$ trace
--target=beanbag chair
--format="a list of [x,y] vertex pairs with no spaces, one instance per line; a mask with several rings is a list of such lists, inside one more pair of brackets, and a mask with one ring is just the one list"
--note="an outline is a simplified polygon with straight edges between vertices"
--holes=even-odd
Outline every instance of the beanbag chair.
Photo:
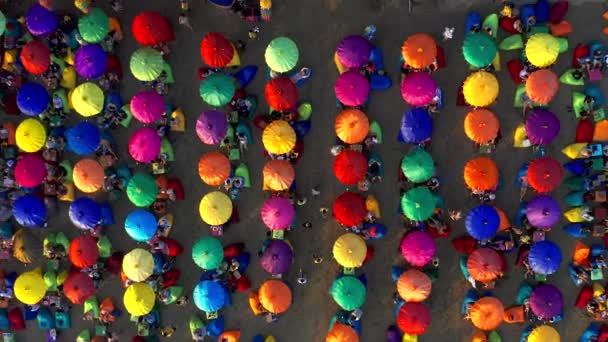
[[559,43],[559,51],[560,53],[564,53],[568,51],[569,44],[567,38],[563,37],[558,37],[557,39]]
[[464,254],[468,255],[472,253],[476,248],[477,244],[477,241],[473,238],[469,236],[464,236],[462,237],[456,238],[452,240],[452,244],[456,250],[457,251]]
[[44,331],[49,330],[55,328],[55,325],[54,318],[50,311],[45,306],[41,306],[38,310],[37,316],[36,316],[38,324],[39,329]]
[[63,180],[62,185],[67,189],[66,193],[57,198],[61,201],[70,202],[74,201],[75,197],[75,192],[74,185],[71,181]]
[[100,204],[102,223],[102,225],[111,225],[115,223],[115,221],[112,208],[108,202],[104,202]]
[[[535,5],[533,4],[529,4],[521,6],[520,11],[520,17],[522,21],[523,24],[527,23],[529,18],[534,17],[536,16],[535,9]],[[534,28],[535,26],[531,27]]]
[[508,33],[513,35],[518,34],[518,32],[515,28],[515,22],[519,19],[515,17],[503,17],[499,19],[499,25],[502,29]]
[[69,312],[57,311],[55,313],[55,324],[56,328],[61,329],[70,329],[71,327],[71,318]]
[[581,68],[580,59],[585,58],[583,57],[589,56],[590,52],[589,45],[578,44],[575,48],[573,56],[572,67],[577,69]]
[[175,196],[175,200],[177,201],[181,201],[185,199],[185,191],[182,184],[180,180],[176,178],[174,178],[169,180],[168,184],[168,188],[172,190]]
[[388,89],[392,86],[392,82],[390,78],[388,76],[382,75],[372,74],[370,77],[370,89],[373,90],[383,90]]
[[568,188],[573,191],[581,191],[585,190],[585,185],[587,182],[586,178],[581,176],[573,176],[566,178],[563,182],[563,184]]
[[501,41],[499,45],[499,49],[507,51],[522,49],[524,46],[523,42],[522,37],[520,34],[516,34],[507,37]]
[[567,21],[564,20],[560,22],[555,24],[550,23],[548,26],[552,35],[557,37],[561,37],[566,36],[572,32],[573,28],[571,24]]
[[513,106],[513,107],[518,108],[523,108],[523,105],[522,96],[525,92],[525,84],[523,83],[521,83],[516,89],[514,97]]
[[8,317],[8,313],[6,309],[0,309],[0,330],[8,330],[10,325],[9,319]]
[[66,64],[64,60],[59,58],[53,54],[51,54],[51,63],[56,64],[59,68],[60,70],[61,74],[66,66]]
[[236,257],[242,253],[245,247],[244,243],[233,243],[224,247],[224,258],[227,259],[231,259]]
[[555,2],[551,7],[549,11],[549,21],[552,23],[557,23],[563,20],[565,17],[568,11],[569,4],[567,0],[563,0],[561,1]]
[[100,237],[98,241],[97,242],[97,246],[99,250],[99,257],[102,258],[109,258],[112,254],[112,245],[110,241],[107,236],[103,235],[105,236]]
[[494,13],[492,13],[485,18],[482,23],[482,29],[487,32],[488,32],[489,29],[491,33],[491,35],[495,40],[497,36],[498,27],[498,23],[499,19],[498,14]]
[[171,143],[165,136],[161,141],[161,149],[160,154],[165,154],[168,161],[175,161],[175,157],[173,148]]
[[224,330],[225,323],[224,316],[219,316],[218,318],[208,321],[207,330],[209,336],[215,339],[217,339]]
[[92,296],[85,301],[83,310],[83,314],[92,313],[92,314],[95,319],[99,318],[99,304],[95,296]]
[[258,69],[258,67],[254,65],[250,65],[243,68],[234,74],[233,73],[233,77],[240,83],[241,88],[246,88],[249,83],[254,79]]
[[516,60],[511,60],[507,62],[507,69],[511,78],[514,82],[517,85],[521,84],[523,81],[520,76],[521,69],[522,71],[524,67],[524,66],[519,59],[514,59]]
[[547,0],[537,0],[536,4],[534,6],[534,10],[536,17],[537,24],[538,23],[545,23],[549,21],[550,17],[550,8],[549,4]]
[[[67,49],[67,53],[65,58],[64,56],[64,60],[68,65],[73,66],[74,64],[74,55],[73,50],[77,47],[71,47]],[[74,30],[74,34],[75,32],[77,30]],[[78,43],[75,44],[78,45]]]
[[504,321],[507,323],[523,323],[525,320],[524,306],[523,305],[520,305],[516,306],[505,309],[504,314]]
[[459,106],[468,106],[468,104],[465,99],[463,91],[463,84],[465,83],[461,83],[457,94],[456,105]]
[[582,158],[585,156],[580,155],[582,151],[587,148],[588,143],[574,143],[576,144],[571,144],[562,149],[562,153],[563,153],[571,159],[575,159]]
[[559,79],[561,83],[574,86],[580,86],[584,85],[585,81],[583,77],[583,75],[581,71],[577,69],[569,69],[561,75]]
[[63,69],[62,78],[60,82],[60,86],[67,89],[74,89],[76,86],[76,78],[77,78],[75,69],[71,66],[67,66]]
[[523,305],[530,297],[533,291],[533,289],[529,284],[525,283],[521,283],[518,289],[516,298],[515,303],[517,305]]
[[57,278],[56,274],[54,270],[48,270],[44,273],[43,278],[47,287],[49,291],[57,291]]
[[63,104],[63,106],[62,111],[67,114],[69,112],[67,96],[65,89],[60,89],[53,92],[53,97],[57,97],[60,98]]
[[383,55],[382,50],[376,47],[373,47],[370,56],[370,60],[373,64],[376,70],[383,70],[385,69],[385,65],[383,59]]
[[585,230],[585,225],[580,223],[576,223],[572,224],[564,225],[563,230],[568,234],[576,238],[584,238],[588,236],[589,232]]
[[109,73],[115,73],[118,77],[119,80],[122,80],[123,76],[123,72],[119,57],[118,59],[118,56],[112,54],[107,56],[107,65],[106,72]]
[[125,119],[123,119],[119,124],[125,128],[128,128],[130,124],[133,119],[133,117],[132,113],[130,109],[130,105],[128,104],[126,104],[121,107],[121,111],[123,111],[126,115]]
[[110,18],[109,16],[109,32],[114,32],[118,33],[118,39],[119,41],[123,40],[124,37],[122,28],[119,20],[115,17],[111,16]]
[[241,276],[236,282],[236,291],[239,292],[243,292],[247,291],[251,289],[251,282],[249,278],[245,275],[241,275]]
[[580,265],[581,264],[585,263],[585,262],[589,257],[591,250],[589,247],[580,241],[577,241],[574,251],[573,256],[573,262]]
[[15,308],[11,309],[8,313],[9,326],[12,331],[16,331],[23,330],[26,328],[25,321],[22,312],[19,308],[15,307]]
[[[599,142],[608,142],[608,120],[601,120],[596,123],[594,128],[593,133],[592,141]],[[590,141],[584,141],[587,142],[592,142]],[[592,120],[588,120],[586,121],[590,121]],[[579,142],[578,139],[577,142]]]
[[500,219],[499,232],[507,230],[512,226],[510,221],[508,217],[505,212],[501,209],[497,207],[494,207],[499,215]]
[[588,119],[579,120],[576,131],[576,143],[590,143],[594,140],[596,129],[594,129],[594,124],[592,120]]
[[576,207],[581,206],[584,204],[584,196],[585,192],[583,191],[574,191],[576,192],[571,192],[566,195],[564,199],[565,202],[570,206]]
[[436,56],[437,66],[437,70],[438,70],[447,66],[446,65],[445,53],[442,47],[438,45],[437,44],[436,52],[437,50]]
[[474,29],[478,29],[481,28],[481,17],[478,11],[470,11],[467,15],[465,23],[465,34],[469,34],[472,33]]
[[24,318],[27,322],[28,321],[36,319],[38,312],[39,308],[34,308],[33,306],[29,305],[25,305],[23,306],[24,310],[23,312]]
[[586,285],[584,285],[579,292],[575,301],[575,307],[580,308],[585,308],[587,304],[593,297],[593,290],[590,286]]
[[569,222],[574,223],[578,223],[585,222],[584,218],[582,217],[583,213],[583,208],[581,207],[576,207],[569,210],[564,213],[564,216]]
[[13,49],[4,52],[3,56],[4,56],[2,64],[2,69],[7,70],[5,71],[13,72],[15,71],[14,64],[17,60],[17,50]]
[[527,259],[529,254],[529,246],[527,245],[523,245],[519,247],[516,258],[515,265],[519,267],[524,267],[524,263]]

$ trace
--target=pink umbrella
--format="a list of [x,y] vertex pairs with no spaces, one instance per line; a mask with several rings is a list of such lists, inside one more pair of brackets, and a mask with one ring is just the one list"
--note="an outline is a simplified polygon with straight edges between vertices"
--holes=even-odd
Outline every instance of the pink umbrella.
[[143,123],[151,123],[161,118],[162,115],[165,111],[165,102],[161,95],[154,91],[151,90],[147,91],[141,91],[133,97],[130,103],[130,108],[134,118]]
[[338,100],[346,106],[355,107],[365,103],[369,94],[370,86],[368,79],[358,71],[354,70],[350,70],[341,74],[338,78],[335,85],[335,93]]
[[47,171],[45,163],[41,156],[34,154],[27,154],[17,161],[14,172],[15,180],[19,185],[28,188],[34,188],[42,183],[47,175]]
[[161,140],[155,129],[145,127],[137,130],[130,138],[128,147],[130,156],[138,162],[147,163],[156,159],[160,153],[161,147]]
[[428,73],[420,72],[412,72],[403,81],[401,85],[401,94],[404,100],[409,104],[413,106],[426,106],[432,101],[436,94],[437,85],[434,79]]
[[261,217],[266,226],[272,230],[284,230],[292,223],[295,217],[295,209],[292,203],[288,199],[281,197],[272,197],[264,202],[261,211]]
[[400,245],[401,253],[405,260],[413,266],[420,267],[424,266],[430,262],[435,255],[436,251],[436,246],[433,237],[428,233],[421,231],[414,231],[414,232],[407,234],[402,240]]

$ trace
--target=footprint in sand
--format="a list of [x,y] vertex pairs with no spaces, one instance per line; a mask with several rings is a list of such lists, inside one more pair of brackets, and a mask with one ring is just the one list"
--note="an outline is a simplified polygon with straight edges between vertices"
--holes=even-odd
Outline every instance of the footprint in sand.
[[325,8],[326,6],[328,10],[332,12],[336,11],[343,1],[341,0],[325,0],[324,2]]

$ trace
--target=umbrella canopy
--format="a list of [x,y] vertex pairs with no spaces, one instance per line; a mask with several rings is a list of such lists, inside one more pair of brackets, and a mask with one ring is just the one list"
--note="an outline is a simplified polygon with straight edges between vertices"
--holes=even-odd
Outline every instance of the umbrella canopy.
[[81,159],[74,165],[72,173],[73,175],[73,182],[77,189],[85,193],[93,193],[101,189],[104,185],[105,175],[104,169],[98,161],[93,159]]
[[333,216],[339,224],[349,227],[356,226],[362,223],[367,213],[367,209],[365,203],[365,198],[360,194],[352,192],[344,192],[338,197],[336,199],[333,206]]
[[261,286],[257,292],[261,306],[271,313],[276,314],[282,313],[288,310],[292,301],[292,294],[291,290],[283,281],[277,280],[266,280]]
[[359,278],[352,276],[341,276],[335,279],[330,289],[330,293],[335,302],[343,309],[347,311],[352,311],[360,308],[364,304],[366,297],[366,288]]
[[69,209],[69,217],[71,222],[78,228],[85,230],[91,230],[101,224],[102,216],[101,208],[94,200],[87,197],[80,197],[71,203]]
[[495,235],[499,228],[500,224],[500,217],[497,211],[492,205],[480,205],[472,209],[468,214],[465,221],[465,225],[468,233],[474,238],[478,240],[489,240]]
[[413,35],[412,35],[406,40],[402,46],[402,56],[405,63],[413,68],[420,69],[427,67],[434,63],[437,53],[437,46],[435,41],[432,36],[424,33],[418,33]]
[[526,81],[525,86],[526,93],[533,102],[540,104],[548,104],[555,96],[559,88],[559,82],[558,77],[551,69],[541,69],[533,72],[529,75]]
[[367,158],[361,152],[353,150],[343,150],[334,160],[333,168],[336,178],[342,183],[348,185],[356,184],[365,178],[367,174],[368,162]]
[[99,257],[99,249],[97,245],[97,240],[93,236],[89,235],[82,235],[73,239],[70,243],[69,248],[69,252],[68,256],[71,264],[79,268],[85,268],[90,267],[96,263]]
[[436,254],[436,245],[432,236],[428,233],[421,231],[415,231],[408,234],[401,240],[400,247],[401,254],[407,262],[416,267],[422,267],[429,263]]
[[533,329],[527,339],[527,342],[545,342],[549,341],[554,342],[560,342],[560,336],[558,332],[553,327],[546,325],[542,325]]
[[234,96],[236,89],[235,83],[232,77],[223,73],[215,73],[208,76],[200,83],[199,94],[205,103],[215,107],[221,107],[229,103]]
[[464,40],[462,50],[465,60],[472,66],[476,68],[482,68],[491,65],[497,54],[497,49],[496,40],[485,32],[479,32],[481,33],[467,35]]
[[161,150],[161,139],[156,130],[150,127],[142,127],[134,132],[129,139],[128,146],[128,150],[131,157],[138,162],[147,163],[154,161],[158,156]]
[[6,30],[6,26],[7,22],[6,17],[2,11],[0,11],[0,35],[2,35],[4,34]]
[[194,289],[193,297],[196,307],[207,313],[216,312],[223,308],[229,301],[225,290],[220,283],[215,281],[206,280],[198,283]]
[[103,41],[108,34],[110,27],[110,22],[109,18],[103,10],[97,7],[95,7],[87,14],[81,17],[78,22],[78,31],[83,40],[89,43],[99,43]]
[[436,202],[435,198],[427,186],[418,186],[407,191],[401,199],[401,205],[404,215],[409,219],[413,221],[424,221],[431,217],[436,207]]
[[73,272],[68,275],[63,284],[63,292],[70,302],[74,304],[82,304],[91,297],[95,294],[95,289],[93,279],[89,277],[87,273],[79,272]]
[[421,335],[425,333],[430,324],[431,318],[430,310],[422,303],[410,303],[408,302],[401,306],[397,315],[397,324],[399,328],[403,333],[411,335]]
[[30,153],[36,152],[45,146],[47,136],[45,127],[43,126],[41,122],[36,119],[29,118],[20,122],[16,129],[15,136],[16,144],[22,151]]
[[175,38],[172,26],[168,19],[166,17],[155,11],[143,11],[138,13],[134,19],[131,27],[134,38],[140,45],[149,46],[157,45],[158,44],[173,41]]
[[232,202],[228,196],[222,192],[215,191],[206,194],[201,200],[199,206],[199,212],[202,220],[209,225],[221,225],[228,222],[232,214],[233,208]]
[[402,158],[401,169],[405,177],[413,183],[420,183],[425,182],[431,178],[432,178],[435,173],[435,164],[431,155],[425,150],[420,148],[416,148]]
[[130,237],[134,240],[138,242],[146,242],[153,238],[157,231],[157,221],[154,215],[150,212],[146,210],[140,209],[129,213],[125,220],[124,226],[125,230]]
[[26,154],[17,161],[14,172],[15,181],[21,186],[27,188],[34,188],[41,184],[45,179],[47,175],[47,171],[44,159],[40,156],[36,154]]
[[43,42],[36,40],[32,40],[23,46],[21,51],[20,56],[21,63],[26,70],[30,73],[37,75],[41,74],[48,70],[51,62],[50,52],[47,46]]
[[106,72],[107,66],[107,55],[101,45],[97,44],[88,44],[79,48],[74,55],[74,67],[78,75],[86,79],[93,79],[101,77]]
[[434,79],[430,74],[423,72],[414,72],[407,75],[403,80],[401,84],[401,94],[405,102],[413,106],[425,106],[432,102],[436,94],[437,85]]
[[416,144],[421,143],[431,138],[433,127],[433,122],[431,117],[427,110],[423,108],[417,107],[411,109],[402,116],[400,130],[399,140],[403,142]]
[[485,191],[494,189],[498,184],[499,177],[498,173],[498,169],[494,161],[486,157],[478,157],[468,161],[465,165],[464,170],[464,177],[466,185],[470,189],[480,191]]
[[28,30],[32,35],[37,36],[47,36],[56,31],[57,27],[57,19],[55,13],[54,13],[40,4],[33,4],[30,8],[27,14],[26,21],[26,25]]
[[400,275],[397,281],[397,291],[401,298],[407,302],[422,302],[430,296],[432,287],[432,283],[430,277],[425,273],[416,269],[409,269]]
[[494,103],[498,96],[499,92],[499,82],[493,74],[483,71],[479,71],[471,74],[468,76],[463,85],[463,92],[466,102],[472,106],[477,107],[485,107]]
[[549,145],[557,137],[560,131],[560,121],[554,113],[542,108],[536,108],[526,119],[525,127],[528,138],[533,145]]
[[364,240],[360,236],[353,233],[347,233],[342,235],[334,242],[333,249],[333,257],[340,266],[347,268],[352,268],[361,267],[366,257],[367,251],[367,247]]
[[25,227],[30,227],[43,226],[46,220],[47,210],[45,205],[41,199],[32,194],[28,194],[21,197],[14,202],[13,207],[13,215],[17,223]]
[[536,191],[542,193],[550,192],[556,189],[560,184],[564,176],[561,164],[553,158],[545,157],[533,160],[528,167],[528,181],[531,187]]
[[477,328],[484,331],[489,331],[494,330],[502,324],[504,316],[504,307],[501,301],[494,297],[482,297],[473,304],[470,310],[471,323]]
[[64,134],[67,144],[67,149],[76,154],[83,156],[91,154],[95,152],[99,146],[101,139],[101,135],[98,126],[90,122],[83,121],[78,123],[72,127],[67,129]]
[[342,111],[338,114],[335,120],[335,132],[339,139],[348,144],[357,144],[363,142],[369,133],[369,126],[370,126],[368,117],[360,110],[350,108]]
[[283,240],[273,239],[266,247],[266,248],[260,257],[260,264],[265,271],[273,275],[277,275],[287,273],[288,270],[293,261],[293,251],[290,245]]
[[361,67],[370,61],[370,58],[372,50],[372,45],[366,38],[360,35],[351,35],[342,39],[338,45],[336,53],[341,64],[348,68],[357,68]]
[[277,37],[270,42],[265,51],[265,59],[266,63],[270,69],[276,72],[283,73],[290,71],[296,66],[299,58],[299,51],[295,42],[289,38],[285,37]]
[[130,69],[135,78],[140,81],[152,81],[158,78],[164,69],[164,61],[160,52],[154,49],[147,47],[142,47],[135,51],[130,58]]
[[153,274],[154,268],[154,258],[151,253],[146,250],[140,248],[136,248],[124,255],[122,263],[122,270],[127,278],[137,282],[144,281]]
[[228,122],[225,114],[217,111],[205,111],[199,115],[196,124],[196,134],[203,143],[211,145],[219,144],[223,140],[226,135],[228,127]]
[[486,282],[495,280],[502,272],[502,263],[500,255],[494,250],[490,248],[480,248],[473,251],[468,258],[467,263],[467,269],[475,281]]
[[262,139],[264,147],[268,152],[279,155],[288,153],[295,147],[296,141],[296,134],[292,126],[287,121],[279,120],[275,120],[265,127],[263,132]]
[[38,237],[38,235],[33,234],[31,230],[27,229],[20,229],[13,234],[13,256],[19,261],[25,264],[30,264],[36,261],[42,254],[42,248],[43,244]]
[[268,105],[273,108],[279,111],[284,111],[295,108],[297,104],[298,93],[296,85],[291,80],[289,77],[282,76],[274,78],[268,81],[265,87],[265,94]]
[[45,111],[49,104],[50,98],[48,93],[44,86],[38,83],[29,82],[22,85],[18,90],[16,102],[17,102],[17,106],[22,113],[28,116],[37,116]]
[[554,273],[558,270],[562,260],[562,256],[560,248],[554,243],[546,240],[535,243],[531,247],[528,257],[528,261],[533,271],[542,275],[549,275]]
[[549,196],[545,195],[540,195],[529,201],[526,210],[526,216],[530,224],[535,227],[544,228],[552,227],[559,222],[561,212],[559,204],[556,200]]
[[155,200],[159,192],[159,188],[154,178],[149,173],[137,172],[133,176],[129,181],[127,187],[127,196],[134,205],[138,207],[146,207],[151,205]]
[[359,342],[359,336],[355,330],[355,329],[348,325],[335,322],[333,325],[332,329],[328,332],[326,337],[325,342]]
[[125,308],[130,315],[137,316],[142,316],[151,312],[155,305],[156,295],[153,289],[146,283],[133,283],[126,290],[123,299]]
[[222,35],[221,33],[211,32],[206,34],[201,42],[200,51],[203,62],[213,68],[222,68],[228,65],[232,60],[235,54],[235,50],[231,42]]
[[370,86],[368,79],[366,77],[356,70],[349,70],[339,75],[334,88],[336,96],[339,102],[345,105],[345,106],[354,107],[364,104],[367,100],[369,94]]
[[198,168],[199,176],[204,183],[211,186],[218,186],[223,184],[226,179],[231,175],[231,166],[228,157],[223,153],[211,151],[206,153],[199,159]]
[[541,68],[547,67],[555,63],[559,54],[560,44],[556,38],[547,33],[534,33],[527,41],[525,47],[525,56],[532,65]]
[[34,305],[41,301],[44,297],[47,290],[47,286],[44,280],[40,268],[32,271],[24,272],[17,277],[13,286],[15,297],[24,304],[29,305]]
[[281,197],[271,197],[265,201],[261,209],[261,214],[262,220],[266,226],[272,230],[283,230],[289,227],[295,219],[295,208],[289,199]]
[[71,96],[71,100],[75,111],[84,117],[88,117],[96,115],[102,111],[104,104],[104,94],[101,88],[95,84],[88,81],[77,86],[73,91]]
[[162,115],[165,111],[165,99],[154,90],[146,90],[140,92],[133,97],[130,102],[130,109],[135,119],[145,124],[154,122],[161,118]]
[[541,320],[551,320],[562,313],[564,303],[561,291],[555,286],[550,284],[542,283],[535,287],[530,296],[530,307],[533,313]]
[[204,236],[196,241],[192,248],[192,258],[196,265],[205,270],[213,270],[219,267],[224,258],[224,250],[220,241],[214,237],[208,236]]
[[493,140],[497,137],[500,127],[499,121],[494,113],[487,109],[483,108],[477,108],[468,113],[465,118],[464,125],[465,134],[466,134],[468,138],[477,143],[482,144],[487,143]]
[[295,177],[295,172],[291,163],[286,160],[270,160],[265,165],[263,169],[263,176],[264,188],[274,191],[283,191],[289,189],[294,181]]

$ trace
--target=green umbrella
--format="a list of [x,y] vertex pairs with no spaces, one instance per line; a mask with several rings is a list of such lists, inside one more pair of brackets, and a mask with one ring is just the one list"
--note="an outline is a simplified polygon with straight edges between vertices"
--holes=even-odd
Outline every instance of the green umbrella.
[[430,190],[424,186],[420,186],[412,189],[405,193],[401,200],[401,203],[403,212],[407,218],[413,221],[423,221],[431,217],[435,209],[436,201]]
[[420,148],[416,148],[411,152],[403,157],[401,165],[401,169],[406,178],[408,178],[411,182],[418,183],[424,182],[430,179],[435,174],[435,165],[432,156],[426,151]]
[[90,13],[80,18],[78,22],[78,31],[83,40],[89,43],[98,43],[103,41],[107,35],[109,31],[109,19],[105,12],[99,8],[93,8]]
[[220,107],[229,103],[234,96],[236,88],[233,79],[228,75],[221,73],[215,73],[205,78],[200,84],[199,93],[202,99],[211,106]]
[[463,54],[467,62],[474,67],[479,68],[485,67],[491,64],[495,58],[497,53],[497,48],[495,40],[485,32],[480,32],[480,33],[468,35],[465,39],[463,45]]
[[142,47],[135,51],[130,58],[130,69],[135,78],[141,81],[152,81],[159,77],[165,67],[163,58],[159,51],[148,47]]
[[277,37],[270,42],[265,51],[265,59],[268,67],[274,71],[282,73],[289,71],[295,67],[299,58],[299,51],[297,46],[294,41],[286,37]]
[[355,310],[359,308],[364,304],[366,296],[366,287],[359,279],[353,276],[343,276],[336,279],[331,286],[330,293],[335,302],[343,309],[349,311]]
[[7,24],[5,15],[4,14],[1,10],[0,13],[0,35],[3,35],[6,29],[6,24]]
[[204,236],[195,243],[192,248],[192,258],[196,265],[205,270],[213,270],[218,268],[224,259],[224,251],[221,242],[216,238],[208,236]]
[[157,196],[159,192],[159,189],[154,178],[150,174],[140,172],[135,174],[129,181],[127,187],[127,195],[129,199],[132,203],[138,207],[144,207],[149,206],[155,201]]

